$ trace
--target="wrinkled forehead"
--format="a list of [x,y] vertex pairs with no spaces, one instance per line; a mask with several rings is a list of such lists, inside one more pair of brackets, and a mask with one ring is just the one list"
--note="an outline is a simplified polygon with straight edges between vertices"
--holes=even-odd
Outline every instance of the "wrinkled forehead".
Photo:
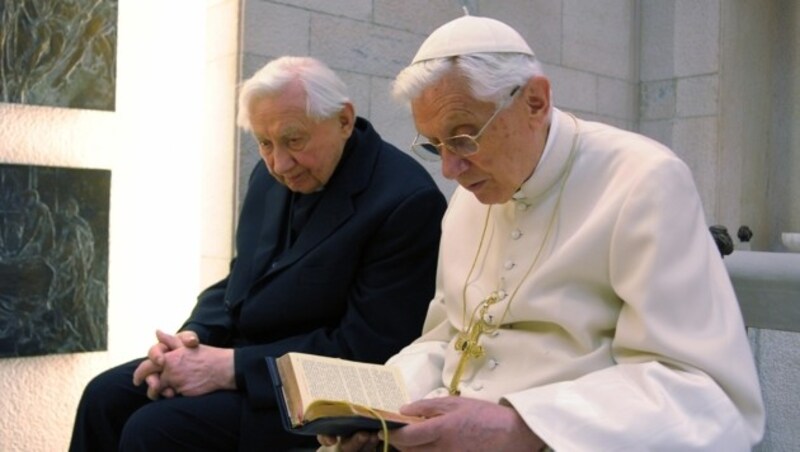
[[411,102],[412,111],[423,108],[442,108],[447,105],[455,102],[456,104],[477,102],[472,90],[468,79],[457,70],[451,70],[446,73],[423,88]]
[[464,133],[461,129],[466,126],[472,126],[484,120],[494,110],[494,104],[476,99],[472,92],[466,79],[460,76],[454,76],[449,78],[443,78],[423,90],[411,103],[411,109],[416,129],[421,134],[429,138],[445,138],[456,133]]
[[307,114],[304,102],[298,99],[284,96],[267,96],[253,101],[250,105],[250,117],[252,132],[258,138],[274,137],[293,135],[309,132],[318,121]]

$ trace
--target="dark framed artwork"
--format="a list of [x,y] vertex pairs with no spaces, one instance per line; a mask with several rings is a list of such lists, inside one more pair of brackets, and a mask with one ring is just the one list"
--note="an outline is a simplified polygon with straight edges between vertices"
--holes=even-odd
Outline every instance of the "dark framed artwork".
[[0,102],[113,111],[115,106],[117,28],[118,0],[2,0],[0,4]]
[[108,241],[111,171],[105,170],[0,164],[0,357],[16,357],[103,350],[107,349],[108,261]]

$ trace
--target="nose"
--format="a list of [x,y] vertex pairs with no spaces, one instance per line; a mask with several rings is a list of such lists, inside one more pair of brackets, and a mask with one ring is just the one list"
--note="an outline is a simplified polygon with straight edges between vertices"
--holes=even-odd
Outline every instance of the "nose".
[[442,173],[445,178],[450,180],[454,180],[469,168],[469,161],[463,157],[462,157],[445,149],[441,152],[442,168]]
[[273,173],[280,175],[286,174],[294,167],[296,163],[290,152],[277,146],[269,156],[265,156],[265,160],[268,166],[271,168]]

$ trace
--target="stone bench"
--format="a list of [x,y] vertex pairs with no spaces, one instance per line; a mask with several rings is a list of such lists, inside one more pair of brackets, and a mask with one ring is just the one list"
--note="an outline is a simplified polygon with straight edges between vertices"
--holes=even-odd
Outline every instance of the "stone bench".
[[747,327],[752,328],[800,332],[800,254],[745,251],[735,251],[724,260],[733,284]]
[[755,452],[800,450],[800,432],[797,428],[800,422],[800,392],[797,388],[800,383],[800,305],[800,254],[745,251],[735,251],[724,259],[741,307],[756,363],[767,415],[765,436],[761,444],[756,447]]

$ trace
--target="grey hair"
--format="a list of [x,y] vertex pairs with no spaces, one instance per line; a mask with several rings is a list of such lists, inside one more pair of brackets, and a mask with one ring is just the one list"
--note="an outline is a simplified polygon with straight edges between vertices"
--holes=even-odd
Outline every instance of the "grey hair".
[[306,94],[306,114],[311,118],[319,120],[328,118],[339,112],[346,103],[350,103],[346,85],[330,68],[320,61],[311,57],[284,56],[271,61],[242,84],[239,94],[237,124],[246,131],[251,131],[252,127],[249,115],[249,107],[253,101],[277,94],[289,84],[295,81],[299,82]]
[[532,77],[545,75],[540,63],[534,56],[517,53],[476,53],[451,57],[438,58],[413,64],[407,67],[398,74],[393,84],[393,96],[400,102],[408,103],[415,99],[426,89],[452,69],[458,69],[467,79],[472,92],[476,99],[497,104],[506,97],[514,87],[524,85]]

